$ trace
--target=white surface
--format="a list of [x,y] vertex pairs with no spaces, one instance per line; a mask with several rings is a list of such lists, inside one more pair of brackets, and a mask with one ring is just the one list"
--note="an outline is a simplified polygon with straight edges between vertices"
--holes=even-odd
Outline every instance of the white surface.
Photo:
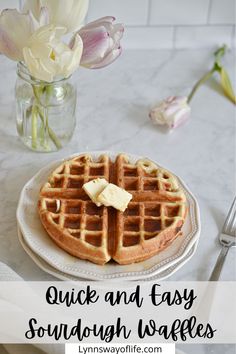
[[0,0],[0,11],[6,8],[18,8],[19,6],[19,1],[17,0]]
[[[78,85],[78,123],[72,141],[64,150],[50,154],[39,154],[26,150],[17,137],[14,118],[14,94],[15,64],[0,56],[0,105],[1,109],[0,140],[0,178],[1,182],[0,225],[0,259],[8,264],[27,280],[46,280],[52,278],[39,269],[23,250],[17,238],[16,207],[22,187],[36,172],[46,164],[79,151],[105,149],[120,151],[125,150],[131,153],[148,156],[173,171],[184,180],[197,198],[200,205],[202,229],[199,245],[196,253],[189,263],[172,276],[170,280],[204,280],[208,279],[220,250],[217,235],[227,213],[235,192],[234,172],[235,168],[235,107],[212,87],[214,80],[201,88],[192,101],[192,116],[189,122],[175,131],[169,134],[150,123],[148,116],[149,108],[157,101],[169,95],[187,93],[196,80],[212,65],[212,54],[210,50],[202,51],[165,51],[125,51],[117,62],[103,70],[91,71],[82,69],[75,75]],[[235,249],[231,249],[228,255],[221,280],[233,280],[235,276]],[[234,53],[229,53],[224,61],[232,77],[233,71]]]
[[[207,46],[213,46],[217,43],[219,45],[226,43],[235,47],[236,46],[234,30],[235,28],[235,0],[132,0],[90,0],[90,4],[86,22],[96,19],[102,16],[111,15],[115,16],[118,22],[123,22],[126,28],[123,42],[123,46],[127,49],[141,49],[178,48],[203,48]],[[0,0],[0,10],[7,7],[12,8],[18,6],[18,0]],[[175,39],[178,35],[178,40],[177,45]]]
[[[46,166],[35,175],[23,188],[17,210],[17,220],[26,243],[32,251],[38,255],[49,264],[61,272],[78,277],[95,280],[116,280],[120,279],[129,280],[138,280],[153,276],[178,263],[182,259],[185,264],[185,258],[194,244],[198,240],[200,232],[200,220],[198,204],[194,197],[187,188],[183,181],[179,180],[179,187],[186,194],[188,209],[188,214],[182,230],[184,235],[178,238],[167,248],[155,256],[145,261],[134,264],[122,266],[117,264],[109,263],[104,266],[99,266],[87,261],[78,259],[70,255],[55,244],[47,234],[42,226],[38,216],[37,206],[39,190],[43,184],[47,181],[48,177],[62,162],[58,161]],[[130,161],[133,163],[144,156],[136,156],[130,155]],[[102,154],[107,152],[99,152],[97,153],[90,153],[95,160]],[[116,153],[108,153],[112,160],[116,158]],[[65,159],[72,158],[65,155]]]
[[207,16],[209,4],[209,0],[178,0],[177,2],[172,0],[151,0],[150,19],[150,25],[176,25],[183,24],[181,25],[207,24]]
[[171,48],[173,43],[174,35],[174,27],[169,26],[163,27],[156,26],[158,27],[126,27],[124,35],[122,42],[124,47],[131,49],[157,49],[161,47],[164,48]]
[[225,1],[219,0],[213,0],[211,6],[209,16],[209,23],[212,24],[235,24],[236,10],[236,5],[235,0],[223,0]]
[[175,36],[175,48],[208,48],[212,46],[217,46],[222,44],[226,44],[229,48],[232,44],[232,26],[192,26],[190,27],[180,26],[176,29]]
[[[37,154],[27,150],[20,142],[16,135],[14,116],[14,94],[15,64],[0,56],[0,179],[1,183],[0,202],[0,259],[8,264],[26,280],[51,280],[55,278],[42,271],[24,251],[18,240],[15,213],[20,192],[24,184],[44,165],[76,151],[100,149],[126,150],[132,153],[147,155],[173,170],[184,179],[196,196],[200,204],[202,231],[197,251],[187,265],[171,276],[169,280],[204,280],[208,279],[220,250],[217,237],[235,193],[235,107],[214,89],[213,81],[201,88],[192,101],[192,118],[187,124],[170,134],[166,134],[150,123],[148,117],[148,110],[158,100],[171,94],[182,94],[188,92],[195,81],[211,66],[213,53],[209,50],[153,51],[126,51],[116,63],[106,69],[94,71],[80,70],[76,75],[78,86],[78,123],[73,140],[63,151],[51,154]],[[178,347],[188,354],[235,354],[235,345],[182,345]],[[228,254],[221,278],[223,280],[235,280],[235,249],[231,249]],[[235,52],[227,55],[224,62],[232,78]]]
[[90,2],[88,14],[87,19],[89,22],[94,20],[100,17],[111,15],[115,16],[119,21],[124,23],[127,25],[137,25],[135,24],[144,25],[147,23],[148,13],[148,0],[123,0],[119,1],[115,0],[91,0]]

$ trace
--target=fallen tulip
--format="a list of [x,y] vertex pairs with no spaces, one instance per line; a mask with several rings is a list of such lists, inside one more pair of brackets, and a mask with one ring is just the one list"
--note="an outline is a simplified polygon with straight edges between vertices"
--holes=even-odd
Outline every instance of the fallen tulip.
[[150,111],[149,116],[153,123],[161,125],[167,125],[171,130],[176,128],[188,120],[190,116],[191,109],[187,102],[187,97],[183,96],[170,96],[161,102]]

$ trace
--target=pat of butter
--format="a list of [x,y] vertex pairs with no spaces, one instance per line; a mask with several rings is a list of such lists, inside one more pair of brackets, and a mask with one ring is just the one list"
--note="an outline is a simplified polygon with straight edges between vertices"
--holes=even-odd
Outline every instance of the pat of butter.
[[106,206],[111,206],[123,212],[127,208],[128,204],[132,198],[132,194],[129,193],[123,189],[115,185],[110,183],[105,188],[99,195],[97,200],[101,203]]
[[97,199],[99,195],[104,189],[108,184],[108,183],[105,179],[99,178],[92,180],[84,184],[82,188],[83,188],[86,193],[97,206],[101,206],[103,204],[97,200],[99,199]]

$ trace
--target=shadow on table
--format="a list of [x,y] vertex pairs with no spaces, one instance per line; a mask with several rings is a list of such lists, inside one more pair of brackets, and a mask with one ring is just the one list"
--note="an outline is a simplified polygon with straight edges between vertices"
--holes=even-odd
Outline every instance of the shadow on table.
[[141,128],[145,125],[146,129],[153,131],[154,129],[162,134],[168,134],[169,130],[168,129],[165,125],[156,125],[151,121],[149,117],[149,112],[150,108],[148,105],[144,105],[134,104],[129,109],[127,112],[127,117],[134,122]]
[[[222,210],[217,208],[213,206],[209,208],[211,209],[210,210],[212,214],[219,231],[219,233],[222,229],[226,216],[226,214]],[[218,237],[217,240],[218,242]]]
[[27,149],[20,140],[18,136],[14,135],[8,135],[6,132],[6,134],[0,137],[0,151],[7,153],[28,153],[26,152],[30,153],[30,150]]
[[214,91],[221,95],[223,97],[225,97],[224,92],[219,82],[216,78],[212,77],[211,79],[206,82],[206,85]]

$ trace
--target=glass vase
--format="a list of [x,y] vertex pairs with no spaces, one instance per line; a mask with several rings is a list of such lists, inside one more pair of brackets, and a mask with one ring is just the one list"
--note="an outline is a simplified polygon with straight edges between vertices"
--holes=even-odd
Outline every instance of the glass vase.
[[51,152],[59,150],[69,142],[74,132],[76,121],[75,115],[77,98],[76,89],[72,82],[72,78],[62,79],[49,83],[37,80],[30,75],[28,70],[24,64],[20,62],[17,66],[17,80],[15,89],[16,103],[16,122],[18,135],[23,143],[32,150],[40,152]]

